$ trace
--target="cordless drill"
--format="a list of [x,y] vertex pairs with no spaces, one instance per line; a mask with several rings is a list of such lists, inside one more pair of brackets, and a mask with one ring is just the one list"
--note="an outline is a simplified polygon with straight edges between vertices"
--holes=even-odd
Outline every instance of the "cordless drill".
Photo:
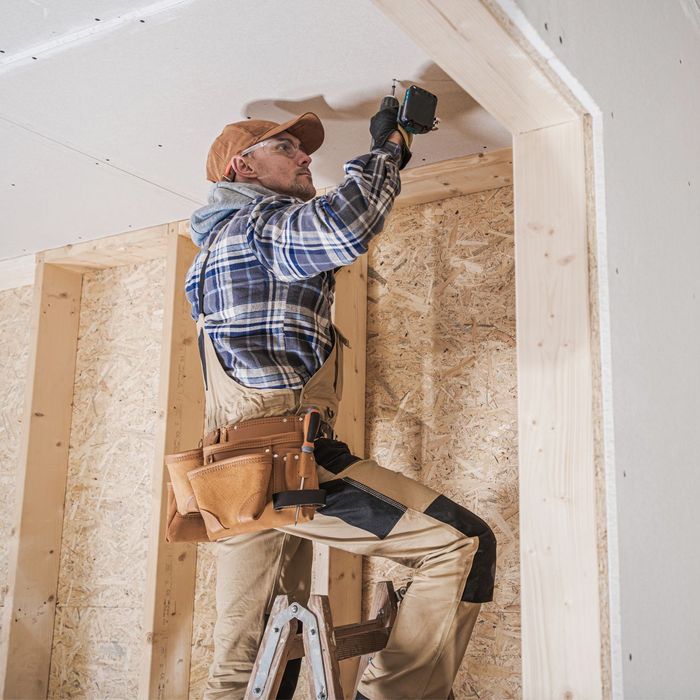
[[395,95],[396,85],[396,78],[392,82],[391,94],[386,95],[381,102],[381,109],[392,108],[398,108],[398,124],[409,134],[423,134],[438,128],[439,119],[435,117],[437,102],[437,96],[415,85],[411,85],[406,91],[401,106]]

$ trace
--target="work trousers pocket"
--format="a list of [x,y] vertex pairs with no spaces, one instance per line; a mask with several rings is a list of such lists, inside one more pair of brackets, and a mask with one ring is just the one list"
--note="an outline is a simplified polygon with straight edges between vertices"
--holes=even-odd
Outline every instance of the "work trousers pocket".
[[258,519],[263,513],[266,503],[271,497],[272,455],[268,453],[241,455],[223,460],[192,470],[187,474],[208,533],[213,536],[225,529],[235,528],[237,524],[249,523]]

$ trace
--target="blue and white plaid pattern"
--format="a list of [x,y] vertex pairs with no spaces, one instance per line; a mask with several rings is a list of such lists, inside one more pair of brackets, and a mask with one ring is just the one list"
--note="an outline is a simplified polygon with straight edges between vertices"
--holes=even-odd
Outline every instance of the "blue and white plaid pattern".
[[[243,385],[260,389],[300,389],[321,366],[333,348],[331,312],[335,283],[334,270],[348,264],[366,252],[370,239],[382,230],[385,219],[400,189],[399,169],[400,148],[391,142],[384,147],[345,163],[346,179],[339,187],[306,203],[289,196],[272,193],[255,198],[215,227],[205,243],[212,247],[205,273],[204,296],[205,327],[228,374]],[[187,274],[186,292],[195,319],[200,315],[197,291],[200,269],[207,251],[201,250]]]

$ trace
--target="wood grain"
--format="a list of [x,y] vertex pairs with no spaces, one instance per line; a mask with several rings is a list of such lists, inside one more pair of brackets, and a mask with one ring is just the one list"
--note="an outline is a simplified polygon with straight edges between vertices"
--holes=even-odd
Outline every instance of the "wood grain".
[[576,121],[517,136],[514,141],[516,228],[516,267],[519,437],[520,468],[523,676],[524,698],[563,697],[601,698],[600,621],[596,524],[595,468],[593,451],[592,380],[584,147],[582,125]]
[[142,668],[139,687],[139,698],[146,700],[188,698],[196,560],[196,547],[191,544],[175,544],[165,542],[166,486],[164,455],[190,448],[198,443],[203,429],[203,391],[194,326],[190,314],[190,306],[184,294],[185,274],[197,250],[192,241],[180,234],[181,224],[171,224],[168,231],[165,296],[160,380],[159,419],[152,482],[152,515],[150,532],[145,613],[145,633],[142,649]]
[[45,251],[44,255],[47,262],[79,271],[84,271],[124,265],[130,265],[165,257],[169,224],[156,226],[65,246]]
[[49,674],[66,485],[82,275],[50,265],[39,254],[37,261],[30,338],[29,363],[19,466],[17,477],[17,510],[9,550],[8,594],[5,602],[0,649],[0,673],[2,677],[2,697],[29,699],[46,697]]
[[512,184],[512,148],[505,148],[492,151],[470,155],[404,170],[401,174],[401,192],[396,201],[395,209],[418,204],[432,202],[456,196],[495,189]]
[[84,273],[83,277],[65,501],[48,697],[96,697],[107,700],[136,697],[137,692],[149,522],[151,466],[157,418],[158,379],[161,336],[164,263],[163,259]]

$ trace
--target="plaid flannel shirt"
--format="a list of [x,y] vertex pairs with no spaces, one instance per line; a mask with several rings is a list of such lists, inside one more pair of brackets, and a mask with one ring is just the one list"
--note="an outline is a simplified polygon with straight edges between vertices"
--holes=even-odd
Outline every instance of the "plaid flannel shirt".
[[349,161],[343,166],[347,177],[339,187],[306,203],[292,197],[268,191],[251,200],[213,228],[187,274],[186,292],[195,320],[199,314],[197,286],[207,246],[211,251],[205,272],[204,295],[205,328],[228,375],[243,385],[260,389],[301,389],[328,357],[334,341],[330,314],[335,285],[334,269],[350,264],[367,250],[370,240],[382,230],[386,218],[400,189],[399,169],[400,147],[388,141],[384,147]]

